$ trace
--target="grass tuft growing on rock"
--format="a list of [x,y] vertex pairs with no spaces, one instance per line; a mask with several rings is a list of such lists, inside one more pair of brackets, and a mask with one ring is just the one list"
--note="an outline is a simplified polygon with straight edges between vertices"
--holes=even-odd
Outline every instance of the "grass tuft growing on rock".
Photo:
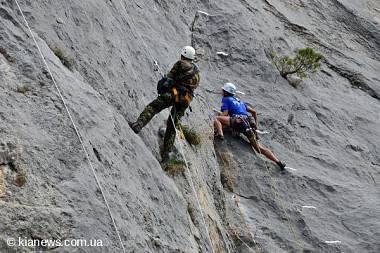
[[185,138],[189,144],[194,145],[196,146],[201,144],[201,140],[200,135],[196,132],[194,128],[190,128],[188,125],[184,125],[182,128],[182,130],[184,134]]
[[68,68],[69,70],[73,71],[74,69],[75,64],[75,60],[73,58],[69,57],[58,47],[54,47],[50,46],[50,47],[56,56],[61,60],[62,64]]
[[183,173],[186,165],[184,161],[177,158],[172,158],[165,167],[165,170],[167,174],[172,176],[172,175],[180,173]]

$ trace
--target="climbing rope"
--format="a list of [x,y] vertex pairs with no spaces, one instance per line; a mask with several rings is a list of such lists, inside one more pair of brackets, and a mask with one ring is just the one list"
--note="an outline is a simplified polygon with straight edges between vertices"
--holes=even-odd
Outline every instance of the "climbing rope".
[[[268,175],[271,179],[271,188],[276,198],[281,205],[281,209],[284,213],[287,221],[288,226],[297,242],[299,250],[299,252],[303,252],[300,241],[291,223],[286,210],[281,200],[278,196],[278,192],[275,186],[275,182],[273,178],[270,173],[268,166],[265,160],[263,160],[267,170]],[[124,6],[123,7],[126,14],[129,18],[132,25],[136,31],[138,35],[154,63],[155,70],[159,72],[162,77],[163,73],[160,68],[158,64],[138,30],[133,20],[126,10]],[[202,218],[213,252],[215,252],[212,243],[206,224],[201,206],[198,198],[197,193],[190,174],[190,179],[191,184],[196,197],[201,214]],[[189,173],[190,171],[187,161],[184,154],[182,144],[177,134],[176,137],[180,145],[181,153],[184,159],[186,167]],[[244,219],[246,228],[247,228],[251,237],[255,243],[256,246],[258,247],[256,242],[252,233],[249,229],[246,219]],[[175,128],[174,118],[170,112],[170,117]],[[240,208],[239,209],[240,214],[244,216]],[[262,156],[260,148],[259,149],[259,152]],[[255,138],[256,144],[257,142]]]
[[[250,251],[254,253],[256,253],[256,251],[249,246],[238,234],[236,230],[231,226],[230,227],[234,234],[239,240],[239,242],[240,240],[242,244],[246,246],[249,250]],[[258,252],[260,252],[259,250]]]
[[[205,219],[201,204],[200,203],[198,195],[196,191],[194,183],[192,179],[191,172],[189,166],[189,164],[184,154],[182,143],[178,134],[176,134],[176,137],[180,147],[180,152],[184,160],[187,171],[189,175],[190,184],[192,188],[194,193],[195,193],[195,197],[201,214],[202,221],[204,225],[209,242],[213,253],[215,253],[215,252],[207,225]],[[175,123],[173,115],[170,112],[170,117],[173,125],[175,128]],[[227,247],[228,247],[227,243],[226,246]]]
[[[192,179],[191,172],[189,166],[189,164],[184,154],[183,146],[178,134],[176,134],[176,137],[179,143],[180,147],[180,152],[184,160],[185,164],[186,167],[189,174],[189,178],[190,184],[194,193],[201,215],[202,220],[209,242],[209,243],[213,253],[215,253],[215,251],[210,235],[206,222],[202,208],[194,183]],[[148,53],[151,58],[155,68],[163,78],[164,75],[153,55],[149,48],[142,37],[133,20],[123,5],[123,8],[126,14],[135,30],[146,49]],[[175,124],[174,117],[170,112],[170,117],[175,129]],[[227,248],[228,247],[226,243],[225,243]]]
[[[295,231],[294,225],[290,222],[290,220],[289,216],[281,199],[278,192],[275,181],[270,172],[269,167],[266,160],[264,160],[258,141],[257,142],[256,137],[254,134],[254,139],[258,148],[259,152],[259,157],[263,162],[265,166],[267,174],[270,179],[271,183],[271,188],[272,192],[280,205],[280,208],[284,215],[286,220],[287,220],[287,225],[292,234],[293,238],[295,239],[297,243],[298,251],[301,253],[303,253],[303,251],[300,239],[298,235]],[[252,149],[254,150],[253,146]]]
[[126,15],[129,19],[130,22],[138,35],[138,36],[142,42],[150,57],[153,61],[154,70],[158,72],[161,76],[164,76],[164,74],[159,65],[157,59],[156,61],[152,53],[142,37],[139,31],[132,18],[128,13],[125,8],[124,4],[122,3],[124,11],[125,11]]
[[19,4],[17,0],[14,0],[19,10],[28,29],[36,46],[43,61],[47,69],[49,74],[51,77],[55,87],[62,102],[68,115],[76,134],[77,135],[82,147],[89,165],[102,195],[104,201],[106,205],[113,224],[114,228],[119,240],[122,249],[124,253],[126,253],[126,250],[121,239],[119,231],[107,200],[105,196],[104,192],[91,161],[89,155],[85,146],[82,138],[80,135],[79,130],[75,123],[69,110],[66,102],[63,96],[48,65],[40,48],[31,29]]
[[252,249],[249,245],[238,236],[236,232],[233,228],[231,228],[233,231],[235,235],[244,245],[248,247],[251,251],[261,253],[261,249],[260,249],[253,233],[248,224],[247,219],[241,209],[239,203],[237,191],[235,187],[235,185],[233,181],[233,177],[231,175],[228,170],[229,166],[227,166],[225,161],[221,158],[220,161],[222,161],[223,166],[225,169],[226,174],[227,172],[227,178],[232,190],[234,196],[233,197],[236,205],[239,211],[239,215],[240,215],[244,222],[244,225],[251,239],[254,243],[256,248],[256,251]]
[[179,133],[180,131],[180,136],[181,140],[185,140],[186,138],[184,134],[181,122],[179,118],[177,116],[177,121],[179,122],[177,122]]

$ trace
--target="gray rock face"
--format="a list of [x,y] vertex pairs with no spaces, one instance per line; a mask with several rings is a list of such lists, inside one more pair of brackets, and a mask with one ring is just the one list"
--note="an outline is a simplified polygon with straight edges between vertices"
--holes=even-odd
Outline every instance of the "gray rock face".
[[[343,0],[303,1],[256,0],[184,1],[163,0],[147,1],[20,1],[21,7],[78,129],[113,216],[126,252],[212,252],[208,235],[216,252],[380,252],[380,203],[379,199],[380,161],[379,99],[380,95],[380,3],[376,0],[347,1]],[[0,6],[0,202],[0,252],[123,252],[102,194],[65,107],[43,62],[19,11],[15,1],[1,1]],[[136,136],[126,122],[135,120],[144,106],[156,97],[155,84],[160,76],[153,69],[153,60],[158,60],[160,67],[166,72],[178,58],[181,47],[189,44],[196,48],[203,79],[192,104],[193,111],[183,118],[183,122],[195,128],[201,134],[202,144],[199,148],[177,140],[176,147],[183,146],[190,169],[170,176],[165,174],[158,161],[161,139],[159,132],[168,116],[167,109],[159,114]],[[252,104],[259,113],[259,127],[271,133],[261,136],[260,143],[270,149],[293,170],[282,172],[272,163],[254,153],[245,139],[233,137],[226,130],[227,142],[213,143],[213,109],[219,107],[221,86],[227,81],[234,82],[245,95],[239,98]],[[266,53],[270,47],[281,53],[292,55],[295,49],[310,46],[327,58],[320,72],[304,80],[298,90],[291,87],[271,65]],[[49,240],[95,239],[102,240],[103,247],[10,246],[6,240],[19,237],[36,240]],[[197,202],[202,206],[207,232]]]

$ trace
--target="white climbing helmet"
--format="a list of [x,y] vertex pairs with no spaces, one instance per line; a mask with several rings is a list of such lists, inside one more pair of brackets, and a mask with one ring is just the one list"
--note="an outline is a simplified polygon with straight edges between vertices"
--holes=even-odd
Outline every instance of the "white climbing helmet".
[[185,46],[182,50],[181,55],[185,57],[186,58],[193,60],[195,56],[195,49],[193,47],[189,46]]
[[232,83],[225,83],[223,87],[221,88],[225,91],[231,94],[235,94],[236,92],[236,86]]

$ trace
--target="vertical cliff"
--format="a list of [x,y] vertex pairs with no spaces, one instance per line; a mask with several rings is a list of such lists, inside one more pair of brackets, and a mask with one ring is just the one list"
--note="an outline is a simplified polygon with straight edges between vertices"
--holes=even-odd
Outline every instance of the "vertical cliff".
[[[0,1],[0,252],[123,252],[122,245],[127,252],[292,252],[379,252],[380,176],[379,131],[380,63],[380,3],[375,0],[346,1],[266,0],[176,1],[170,0],[136,1],[98,0],[90,1],[18,1],[50,70],[50,74],[14,0]],[[202,78],[190,111],[182,120],[191,126],[202,136],[202,145],[195,147],[178,140],[175,147],[182,146],[190,169],[168,176],[159,165],[161,138],[159,132],[168,116],[167,109],[158,115],[136,136],[126,122],[135,119],[146,104],[156,97],[155,84],[160,77],[153,69],[153,60],[157,60],[162,70],[167,71],[178,58],[181,47],[191,44],[195,48]],[[260,128],[271,132],[261,136],[260,142],[271,149],[294,170],[281,171],[272,163],[263,161],[249,146],[245,138],[236,138],[227,133],[227,142],[221,143],[213,141],[213,109],[219,107],[221,86],[227,81],[234,82],[246,95],[240,98],[251,103],[258,110]],[[297,48],[311,47],[326,56],[326,62],[318,73],[304,80],[300,88],[295,89],[286,82],[271,65],[267,50],[273,48],[282,53],[292,55]],[[101,239],[104,247],[10,247],[6,239],[19,237],[38,240]],[[85,152],[74,128],[74,123],[83,142]],[[200,213],[197,197],[202,208],[205,224]],[[119,239],[110,212],[120,235]],[[217,55],[221,51],[229,55]]]

